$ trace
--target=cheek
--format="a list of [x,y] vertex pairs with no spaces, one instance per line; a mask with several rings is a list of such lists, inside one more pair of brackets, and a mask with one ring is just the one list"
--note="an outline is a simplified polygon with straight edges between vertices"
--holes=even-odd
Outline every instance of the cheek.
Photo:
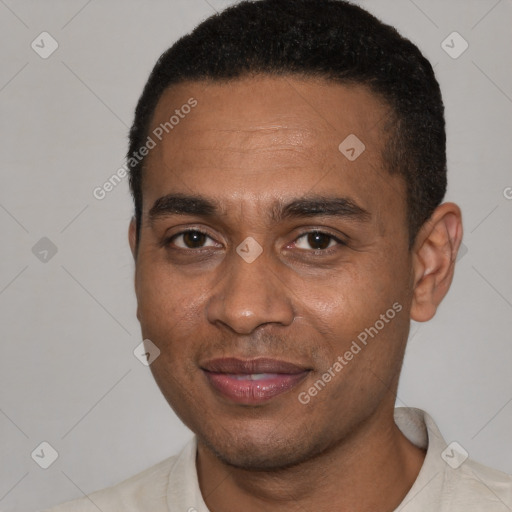
[[151,336],[167,340],[182,336],[189,336],[190,332],[194,332],[201,318],[200,311],[202,307],[202,295],[199,289],[191,285],[188,280],[168,271],[166,267],[154,262],[142,263],[138,264],[136,279],[136,289],[138,305],[138,315],[144,335],[151,339]]
[[[381,327],[384,321],[384,328],[378,329],[380,337],[395,337],[398,329],[403,329],[403,322],[397,320],[405,315],[405,289],[391,265],[391,261],[373,263],[368,256],[366,264],[347,266],[341,269],[328,280],[317,281],[306,290],[297,290],[295,296],[301,299],[298,303],[298,313],[314,324],[314,328],[323,335],[328,342],[332,358],[344,352],[359,335],[379,322],[377,327]],[[384,320],[380,320],[381,315],[385,316]],[[401,309],[401,313],[397,313],[396,309]]]
[[194,352],[201,334],[201,319],[199,302],[200,295],[167,271],[153,264],[138,267],[137,284],[138,314],[143,337],[152,341],[160,349],[160,356],[155,359],[150,368],[157,383],[164,395],[171,403],[178,402],[187,394],[187,389],[194,386]]

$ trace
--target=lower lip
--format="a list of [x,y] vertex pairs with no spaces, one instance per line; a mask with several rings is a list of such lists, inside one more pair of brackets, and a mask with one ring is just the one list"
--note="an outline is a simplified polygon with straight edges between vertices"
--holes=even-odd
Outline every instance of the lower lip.
[[265,402],[276,396],[286,392],[293,388],[304,379],[308,371],[295,374],[273,374],[258,380],[240,379],[238,375],[209,372],[204,371],[212,387],[224,396],[237,403],[244,404],[256,404]]

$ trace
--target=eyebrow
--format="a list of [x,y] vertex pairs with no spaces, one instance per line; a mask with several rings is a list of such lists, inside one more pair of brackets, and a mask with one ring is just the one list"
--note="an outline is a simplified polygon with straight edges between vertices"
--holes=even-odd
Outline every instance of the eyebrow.
[[[323,216],[345,218],[361,222],[366,222],[370,220],[371,214],[351,199],[346,197],[328,197],[316,195],[312,195],[294,199],[286,203],[279,201],[272,205],[269,214],[270,219],[275,222],[280,222],[287,219]],[[148,214],[150,223],[157,219],[173,215],[192,215],[206,217],[213,217],[225,213],[225,208],[221,208],[220,202],[199,196],[195,196],[183,194],[169,194],[156,200]]]

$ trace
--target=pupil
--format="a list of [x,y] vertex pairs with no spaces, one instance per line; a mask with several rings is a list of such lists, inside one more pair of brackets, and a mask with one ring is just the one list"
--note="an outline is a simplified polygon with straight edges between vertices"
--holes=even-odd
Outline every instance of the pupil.
[[320,233],[310,233],[308,236],[308,243],[315,249],[324,249],[328,247],[330,242],[330,236]]
[[204,242],[205,235],[203,233],[195,231],[189,231],[183,235],[183,238],[186,246],[190,248],[201,246]]

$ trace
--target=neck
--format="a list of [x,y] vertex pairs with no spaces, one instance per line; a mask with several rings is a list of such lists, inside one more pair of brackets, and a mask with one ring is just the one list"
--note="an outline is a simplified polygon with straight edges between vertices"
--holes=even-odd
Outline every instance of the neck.
[[204,500],[211,512],[237,512],[242,508],[245,512],[278,511],[315,510],[319,512],[341,512],[357,510],[361,512],[392,511],[399,505],[413,484],[423,464],[425,452],[408,441],[395,424],[392,411],[386,410],[386,414],[378,413],[359,426],[357,431],[320,455],[293,467],[270,472],[252,471],[227,466],[199,441],[197,461],[199,483]]

